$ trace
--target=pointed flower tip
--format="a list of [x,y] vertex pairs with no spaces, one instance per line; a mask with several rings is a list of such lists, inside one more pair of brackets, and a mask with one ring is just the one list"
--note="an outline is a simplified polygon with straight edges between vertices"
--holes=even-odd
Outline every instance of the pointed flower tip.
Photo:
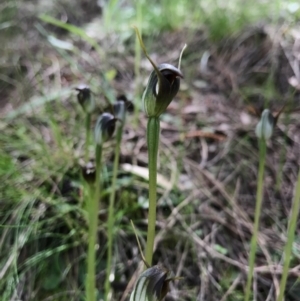
[[256,127],[255,131],[256,135],[259,139],[263,139],[266,140],[270,139],[273,133],[273,130],[275,125],[275,121],[273,116],[269,109],[265,109],[262,114],[261,117],[261,118]]
[[187,43],[186,45],[185,43],[182,49],[179,57],[178,68],[179,70],[181,67],[181,62],[183,53],[187,47]]

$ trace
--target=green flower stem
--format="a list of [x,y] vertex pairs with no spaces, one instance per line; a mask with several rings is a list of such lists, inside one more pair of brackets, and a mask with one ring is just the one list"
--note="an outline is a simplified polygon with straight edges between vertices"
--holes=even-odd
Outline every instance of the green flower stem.
[[258,179],[256,199],[255,217],[254,224],[253,233],[251,241],[251,248],[249,258],[249,267],[247,281],[245,297],[244,301],[248,301],[250,297],[251,287],[253,274],[254,270],[254,266],[256,254],[258,236],[258,232],[260,216],[263,197],[263,183],[265,167],[266,153],[266,141],[263,139],[259,139],[259,164]]
[[86,292],[86,301],[96,301],[96,285],[95,287],[96,281],[95,282],[96,275],[96,250],[97,236],[98,220],[98,216],[100,196],[100,185],[101,165],[102,149],[102,145],[96,145],[96,179],[94,193],[92,193],[92,197],[90,199],[90,203],[88,212],[89,214],[89,229],[88,248],[87,269]]
[[105,288],[105,300],[109,300],[110,286],[110,282],[109,277],[111,272],[112,258],[113,233],[114,217],[114,207],[116,187],[117,177],[119,165],[120,146],[122,138],[123,126],[123,122],[118,126],[116,136],[116,142],[114,162],[113,169],[113,173],[111,189],[112,189],[110,196],[109,208],[108,215],[107,234],[108,238],[108,249],[106,273]]
[[85,123],[86,129],[86,133],[85,150],[85,162],[87,163],[89,160],[89,151],[91,131],[90,129],[91,123],[91,115],[90,113],[86,113],[86,125]]
[[157,187],[157,161],[159,141],[160,129],[160,122],[158,117],[149,117],[147,127],[147,134],[148,156],[149,160],[148,164],[149,172],[149,199],[148,222],[147,240],[145,260],[151,267],[152,263],[153,250],[155,234],[156,216],[156,211],[157,195],[156,191]]
[[280,284],[280,292],[277,301],[281,301],[283,300],[287,279],[291,256],[292,249],[295,235],[295,233],[299,211],[300,205],[300,170],[299,170],[297,183],[295,195],[294,200],[291,211],[291,215],[288,230],[288,239],[285,247],[284,254],[284,263],[283,272]]

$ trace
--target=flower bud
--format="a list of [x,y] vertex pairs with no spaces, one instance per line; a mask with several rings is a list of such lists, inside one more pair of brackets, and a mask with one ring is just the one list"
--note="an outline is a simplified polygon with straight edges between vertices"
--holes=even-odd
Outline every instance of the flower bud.
[[82,107],[84,111],[85,112],[90,114],[94,111],[95,107],[95,101],[91,91],[89,87],[85,85],[81,85],[76,88],[74,88],[78,91],[77,98],[79,103]]
[[179,89],[180,85],[180,81],[179,77],[183,77],[181,71],[177,68],[169,64],[161,64],[152,71],[149,78],[148,83],[144,92],[143,97],[143,102],[146,114],[150,117],[159,117],[166,109],[170,103],[176,95]]
[[86,182],[90,184],[91,184],[95,183],[96,177],[95,166],[92,162],[88,162],[85,166],[82,167],[82,175]]
[[112,114],[108,113],[102,113],[98,118],[96,122],[94,133],[95,137],[95,140],[96,144],[101,145],[105,142],[110,138],[111,138],[115,130],[115,125],[117,120]]
[[125,103],[126,111],[131,112],[133,112],[134,108],[134,106],[132,102],[133,101],[128,100],[126,96],[124,95],[120,95],[117,97],[117,101],[123,101]]
[[255,132],[257,137],[260,139],[268,140],[272,135],[275,124],[275,120],[273,116],[269,110],[267,109],[265,109],[262,114],[261,118],[256,127],[256,128]]
[[150,117],[159,117],[165,110],[176,95],[179,89],[180,85],[180,80],[183,76],[180,70],[181,57],[186,46],[186,44],[183,48],[180,55],[179,60],[178,69],[172,65],[168,64],[162,64],[157,67],[148,54],[144,45],[141,37],[137,28],[135,26],[135,30],[141,46],[143,50],[145,55],[153,67],[154,69],[150,75],[146,88],[143,94],[143,102],[146,114]]
[[113,109],[115,118],[119,120],[123,123],[125,122],[126,108],[125,102],[121,100],[117,100],[113,105]]
[[160,266],[156,265],[156,266],[151,267],[144,271],[139,277],[134,288],[131,294],[130,301],[161,301],[166,295],[169,289],[169,282],[173,279],[167,278],[169,273],[166,269]]

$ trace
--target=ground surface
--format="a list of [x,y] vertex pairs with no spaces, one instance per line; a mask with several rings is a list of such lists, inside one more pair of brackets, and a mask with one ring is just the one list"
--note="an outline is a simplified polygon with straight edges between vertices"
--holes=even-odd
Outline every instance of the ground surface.
[[[148,28],[155,16],[145,14],[144,42],[152,59],[156,62],[177,64],[179,54],[184,44],[188,46],[183,56],[181,69],[184,75],[180,91],[161,119],[157,235],[154,262],[162,264],[183,280],[173,282],[166,300],[243,300],[248,262],[249,246],[253,225],[257,179],[258,145],[254,130],[262,109],[267,106],[275,115],[285,105],[272,138],[268,143],[264,196],[253,290],[256,300],[276,300],[282,268],[282,253],[286,238],[287,225],[300,161],[300,119],[299,27],[283,20],[250,23],[218,39],[213,31],[202,25],[191,27],[166,21],[155,29]],[[83,300],[87,230],[87,225],[80,172],[83,161],[84,127],[84,115],[76,100],[74,88],[81,83],[88,83],[96,96],[98,114],[118,95],[124,94],[135,103],[135,112],[129,113],[122,142],[116,206],[113,280],[114,300],[126,300],[131,289],[130,280],[135,279],[140,258],[130,223],[131,218],[142,235],[146,232],[147,206],[147,150],[145,136],[147,119],[142,111],[141,94],[152,68],[143,53],[138,75],[135,70],[136,53],[134,32],[131,27],[114,26],[118,16],[113,8],[105,15],[101,7],[83,0],[75,8],[67,1],[52,6],[43,1],[25,1],[14,6],[7,4],[1,8],[3,40],[0,63],[1,118],[0,123],[0,192],[0,290],[3,300]],[[104,152],[105,158],[103,200],[101,204],[99,234],[100,247],[97,260],[97,283],[100,293],[105,278],[106,238],[106,219],[114,141],[107,143]],[[287,288],[286,300],[300,300],[300,230],[298,224]],[[123,15],[130,14],[132,5],[121,2]],[[90,159],[95,159],[91,148]]]

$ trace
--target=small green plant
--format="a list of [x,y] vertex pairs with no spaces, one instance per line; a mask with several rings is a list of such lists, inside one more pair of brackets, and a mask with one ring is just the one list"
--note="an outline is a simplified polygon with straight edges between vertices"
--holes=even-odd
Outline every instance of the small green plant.
[[255,133],[258,138],[259,142],[259,166],[257,186],[256,203],[255,212],[255,216],[253,232],[251,240],[251,246],[249,258],[249,268],[248,272],[246,288],[245,297],[244,301],[248,301],[250,297],[252,280],[254,270],[254,266],[256,254],[258,236],[258,232],[260,216],[262,204],[263,196],[263,189],[264,177],[266,154],[266,142],[272,135],[275,124],[273,116],[268,109],[265,109],[262,114],[262,116],[258,124],[257,124]]
[[110,279],[112,260],[113,233],[114,219],[114,208],[116,188],[117,177],[119,166],[120,146],[122,139],[123,127],[125,122],[126,112],[126,105],[127,99],[121,99],[117,100],[113,106],[114,110],[114,114],[115,118],[119,121],[116,132],[116,143],[114,155],[113,171],[111,188],[111,192],[110,196],[108,213],[107,232],[108,241],[107,248],[107,261],[106,270],[105,291],[105,300],[111,300],[110,293]]
[[141,256],[144,263],[147,268],[139,277],[132,292],[130,297],[130,301],[162,301],[165,297],[169,290],[169,282],[173,280],[180,279],[182,278],[178,277],[170,277],[170,273],[167,269],[160,265],[156,265],[151,267],[144,257],[141,247],[133,222],[131,221],[132,226],[136,236],[136,238]]
[[96,123],[94,132],[95,136],[95,141],[96,145],[95,149],[96,157],[96,167],[95,184],[91,190],[88,208],[89,233],[88,234],[88,249],[87,266],[86,289],[86,301],[96,301],[95,273],[96,275],[96,247],[97,239],[98,217],[99,205],[100,201],[101,173],[103,143],[109,139],[113,134],[115,129],[116,119],[112,114],[108,113],[104,113],[99,116]]
[[90,137],[91,129],[90,131],[91,125],[91,116],[95,108],[95,102],[94,97],[89,87],[85,85],[81,85],[76,88],[77,92],[78,90],[77,98],[80,105],[81,105],[86,116],[85,127],[85,132],[86,130],[85,137],[85,155],[84,157],[86,164],[89,160],[89,155]]
[[158,66],[154,63],[147,53],[146,49],[142,41],[141,37],[137,28],[135,26],[135,30],[145,55],[150,62],[154,69],[150,75],[146,88],[143,95],[143,102],[145,111],[148,118],[147,131],[148,158],[149,178],[149,200],[148,223],[146,255],[146,261],[151,265],[152,261],[155,232],[156,215],[157,191],[157,162],[159,141],[160,129],[160,122],[159,117],[164,112],[179,90],[180,84],[180,80],[183,76],[180,70],[181,52],[178,69],[170,64],[162,64]]

